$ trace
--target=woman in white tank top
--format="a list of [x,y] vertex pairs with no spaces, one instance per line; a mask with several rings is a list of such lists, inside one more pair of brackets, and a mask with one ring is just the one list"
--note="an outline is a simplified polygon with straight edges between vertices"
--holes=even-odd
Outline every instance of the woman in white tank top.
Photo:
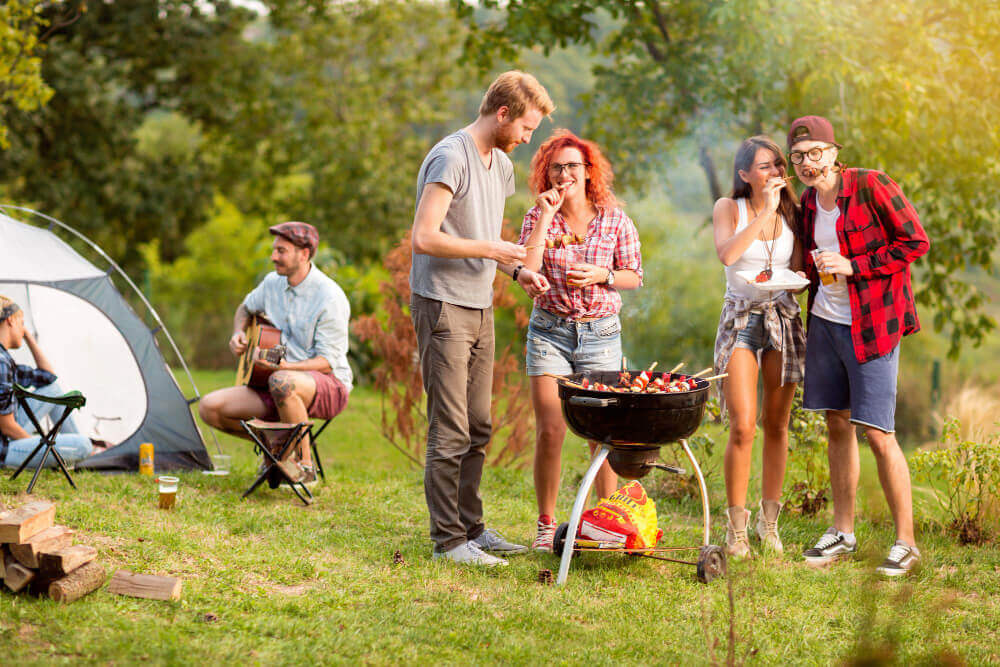
[[781,149],[768,137],[758,136],[744,140],[735,157],[733,197],[718,199],[713,210],[714,239],[718,255],[726,270],[727,288],[715,346],[715,372],[730,374],[721,386],[723,405],[728,411],[730,431],[724,462],[728,506],[726,548],[732,557],[750,556],[748,535],[751,512],[745,509],[756,424],[758,374],[763,378],[763,423],[764,437],[761,498],[755,531],[764,546],[779,552],[783,549],[777,528],[788,449],[787,431],[793,397],[804,368],[805,339],[796,299],[789,293],[760,290],[735,274],[747,270],[755,275],[781,269],[802,270],[801,246],[791,225],[797,224],[797,207],[785,181],[786,165]]

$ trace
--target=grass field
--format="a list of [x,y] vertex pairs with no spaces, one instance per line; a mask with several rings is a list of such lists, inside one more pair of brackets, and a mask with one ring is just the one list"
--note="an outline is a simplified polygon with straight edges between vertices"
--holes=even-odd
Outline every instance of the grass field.
[[[510,567],[494,571],[469,570],[431,560],[420,471],[410,468],[378,432],[378,396],[362,387],[322,439],[321,452],[328,475],[313,506],[304,509],[289,492],[263,490],[241,501],[256,464],[246,443],[220,437],[221,447],[235,458],[228,478],[182,472],[179,505],[172,511],[157,510],[155,483],[137,475],[78,474],[76,494],[52,472],[42,477],[35,495],[57,502],[57,522],[76,528],[79,542],[95,545],[109,574],[119,568],[183,578],[183,600],[174,604],[113,596],[104,589],[66,607],[48,600],[0,593],[0,655],[5,665],[68,662],[183,664],[192,663],[611,663],[700,664],[726,661],[731,628],[735,661],[762,664],[830,664],[870,658],[906,664],[956,660],[976,664],[1000,661],[1000,555],[994,547],[962,548],[929,529],[920,536],[924,557],[920,571],[906,581],[881,581],[872,572],[892,541],[891,525],[868,456],[865,460],[859,557],[820,571],[805,567],[797,554],[826,528],[828,518],[786,517],[781,525],[787,555],[731,565],[729,578],[706,585],[696,582],[693,567],[607,554],[585,554],[574,561],[566,587],[537,584],[538,570],[558,568],[551,553],[512,557]],[[487,469],[483,484],[488,524],[514,539],[531,540],[535,512],[530,470]],[[697,544],[700,504],[658,498],[665,545]],[[564,520],[586,459],[582,441],[567,440],[560,517]],[[721,474],[712,477],[713,541],[722,543]],[[7,473],[0,481],[0,503],[23,503],[26,480],[9,481]],[[198,373],[202,392],[229,382],[231,373]],[[653,496],[661,486],[656,472],[646,480]],[[725,435],[708,428],[717,437],[716,458],[721,456]],[[396,549],[406,564],[392,565]]]

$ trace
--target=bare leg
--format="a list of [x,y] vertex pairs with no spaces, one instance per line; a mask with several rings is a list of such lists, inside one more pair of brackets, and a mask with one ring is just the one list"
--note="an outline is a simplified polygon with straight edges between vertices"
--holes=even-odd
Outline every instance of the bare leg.
[[[532,399],[536,420],[536,446],[534,462],[534,480],[539,514],[554,517],[561,472],[561,452],[567,429],[562,415],[556,380],[545,376],[532,376],[531,381]],[[605,460],[598,473],[596,488],[598,493],[614,493],[617,477]],[[592,454],[596,445],[590,443]]]
[[911,481],[908,466],[904,455],[893,433],[887,433],[874,428],[866,428],[865,432],[876,459],[880,481],[896,526],[897,538],[911,545],[915,545],[913,523]]
[[[274,400],[281,420],[286,423],[296,424],[308,421],[308,408],[312,403],[316,393],[315,381],[308,372],[282,370],[276,372],[271,375],[268,382],[269,392]],[[312,465],[310,444],[308,434],[300,440],[299,449],[299,457],[303,465]]]
[[729,375],[724,384],[725,397],[729,416],[729,437],[724,457],[724,469],[728,507],[745,507],[750,471],[753,444],[756,428],[758,367],[755,354],[746,348],[735,348],[732,354],[727,369]]
[[217,390],[203,396],[199,404],[199,413],[203,421],[212,427],[238,437],[249,439],[248,435],[240,424],[240,420],[247,420],[264,416],[267,410],[266,406],[257,393],[246,387],[241,386]]
[[850,422],[850,410],[835,411],[831,410],[825,412],[829,436],[828,457],[834,506],[834,527],[843,533],[853,533],[854,523],[856,494],[859,478],[859,454],[855,427]]
[[763,407],[762,422],[763,434],[762,479],[762,499],[780,501],[788,456],[788,430],[791,408],[796,388],[795,384],[781,385],[782,365],[782,352],[772,350],[763,354],[761,374],[763,379]]
[[[609,463],[605,461],[599,470],[595,480],[594,489],[597,495],[598,499],[608,498],[618,489],[618,476],[612,469]],[[592,457],[600,449],[602,445],[596,442],[590,441],[588,444]]]

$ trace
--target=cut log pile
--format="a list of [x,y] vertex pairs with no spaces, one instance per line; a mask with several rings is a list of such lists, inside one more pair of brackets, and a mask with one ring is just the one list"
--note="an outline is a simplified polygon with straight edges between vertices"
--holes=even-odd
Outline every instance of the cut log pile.
[[59,602],[72,602],[100,588],[107,578],[104,569],[95,559],[98,551],[90,545],[73,545],[74,530],[54,524],[55,506],[49,501],[33,501],[12,510],[0,505],[0,577],[7,588],[14,592],[30,592],[40,595],[46,595]]

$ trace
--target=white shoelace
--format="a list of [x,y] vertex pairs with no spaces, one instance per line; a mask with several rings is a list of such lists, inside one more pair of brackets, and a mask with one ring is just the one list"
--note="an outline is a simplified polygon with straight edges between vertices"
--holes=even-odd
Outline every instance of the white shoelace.
[[556,524],[547,524],[537,523],[537,535],[534,542],[535,544],[544,543],[551,543],[553,540],[556,528]]
[[903,559],[907,556],[910,551],[910,547],[897,544],[891,548],[888,558],[889,560],[897,563],[901,563]]
[[823,550],[831,546],[841,539],[840,535],[836,533],[825,533],[816,544],[814,548],[819,550]]

